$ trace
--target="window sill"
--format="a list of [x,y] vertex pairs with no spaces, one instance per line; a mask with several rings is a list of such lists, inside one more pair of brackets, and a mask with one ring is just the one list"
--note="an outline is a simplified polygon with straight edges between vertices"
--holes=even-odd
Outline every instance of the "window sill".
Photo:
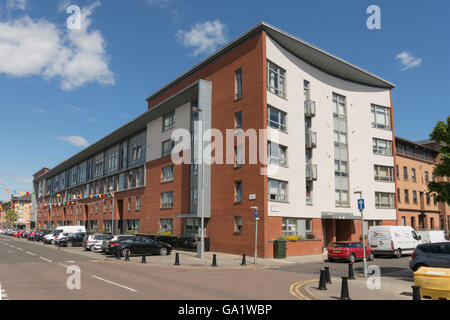
[[236,102],[242,99],[242,94],[240,97],[236,97],[234,98],[234,102]]
[[161,184],[165,184],[169,183],[174,182],[174,179],[170,180],[164,181],[161,181]]
[[233,169],[235,169],[233,170],[239,169],[243,167],[243,165],[235,165]]
[[242,204],[242,201],[236,201],[232,204],[237,205],[238,205]]
[[166,207],[162,208],[164,207],[160,207],[160,210],[169,210],[173,209],[173,205],[172,207]]
[[232,234],[237,235],[242,235],[242,232],[238,232],[236,231]]
[[286,96],[288,95],[284,94],[284,98],[283,96],[273,92],[269,89],[266,90],[275,96],[285,100],[288,101],[287,97]]
[[284,203],[289,204],[289,201],[283,200],[276,200],[268,199],[268,201],[278,203]]

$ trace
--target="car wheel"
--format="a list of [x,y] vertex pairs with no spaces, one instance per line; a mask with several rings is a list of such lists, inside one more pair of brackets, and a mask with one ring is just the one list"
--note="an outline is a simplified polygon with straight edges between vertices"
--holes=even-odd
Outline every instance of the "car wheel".
[[168,249],[164,247],[160,248],[159,252],[161,256],[169,255],[168,254]]
[[370,261],[374,260],[374,253],[371,251],[369,254],[368,261]]
[[55,244],[55,240],[52,240],[51,242],[54,246]]
[[356,259],[355,255],[354,254],[350,254],[348,257],[348,261],[351,263],[355,263]]
[[73,243],[69,241],[67,244],[68,247],[73,247]]
[[334,258],[328,258],[328,260],[327,258],[328,262],[334,262]]
[[398,249],[394,251],[394,255],[398,258],[401,258],[402,257],[402,253],[401,249]]
[[121,256],[125,257],[128,252],[128,256],[131,257],[131,250],[129,248],[125,248],[121,250]]
[[418,271],[421,267],[426,267],[426,265],[424,264],[418,263],[420,264],[416,264],[414,267],[414,272]]

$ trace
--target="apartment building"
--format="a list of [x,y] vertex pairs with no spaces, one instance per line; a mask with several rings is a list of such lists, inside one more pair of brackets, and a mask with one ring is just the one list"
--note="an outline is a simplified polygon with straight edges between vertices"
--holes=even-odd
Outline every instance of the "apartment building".
[[[439,229],[444,230],[448,232],[450,229],[450,207],[447,203],[443,202],[438,202],[438,205],[440,214],[440,218]],[[441,159],[440,149],[443,143],[439,144],[429,139],[417,141],[415,143],[432,149],[439,153],[435,163],[440,163]],[[436,182],[445,182],[450,183],[450,177],[434,177]]]
[[[88,228],[111,229],[122,232],[132,229],[145,234],[166,230],[178,235],[198,234],[203,215],[211,250],[240,254],[253,252],[255,237],[254,208],[258,208],[258,257],[273,257],[273,240],[281,236],[296,236],[299,240],[287,242],[288,255],[317,254],[337,240],[358,240],[361,234],[361,216],[357,208],[358,190],[366,202],[364,215],[367,225],[396,225],[394,138],[392,103],[392,84],[347,62],[266,23],[261,22],[147,98],[148,110],[140,116],[51,170],[38,172],[34,181],[39,209],[38,222],[50,226],[67,223],[84,223]],[[184,160],[181,164],[173,158],[174,153]],[[190,137],[181,136],[183,131],[189,133]]]
[[417,230],[439,229],[442,228],[441,221],[441,217],[439,205],[435,198],[435,194],[429,194],[427,186],[428,182],[434,179],[433,172],[435,166],[438,159],[439,152],[433,149],[418,144],[399,137],[395,137],[396,151],[396,167],[397,191],[396,193],[398,205],[398,225],[407,225],[412,227]]

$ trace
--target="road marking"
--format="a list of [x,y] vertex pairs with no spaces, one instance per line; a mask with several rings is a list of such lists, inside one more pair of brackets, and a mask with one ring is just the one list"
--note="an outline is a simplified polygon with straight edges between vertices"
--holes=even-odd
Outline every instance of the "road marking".
[[27,251],[26,252],[26,253],[32,255],[32,256],[36,256],[37,255],[31,252]]
[[309,280],[297,282],[292,284],[289,291],[292,295],[299,299],[304,300],[312,300],[311,298],[307,297],[300,292],[300,290],[302,287],[314,282],[318,282],[317,278],[313,280]]
[[43,257],[38,257],[41,259],[48,262],[52,263],[53,261],[45,258]]
[[99,277],[94,275],[91,276],[97,279],[108,283],[114,285],[118,286],[133,292],[137,292],[137,290],[121,285],[105,279]]
[[18,248],[16,249],[23,252],[24,250],[20,248]]
[[70,268],[70,266],[65,265],[61,263],[57,263],[60,265],[67,268]]

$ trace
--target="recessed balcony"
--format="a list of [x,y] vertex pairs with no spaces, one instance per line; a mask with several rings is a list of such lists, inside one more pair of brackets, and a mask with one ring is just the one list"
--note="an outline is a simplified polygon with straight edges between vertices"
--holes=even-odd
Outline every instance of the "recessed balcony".
[[315,101],[310,100],[306,100],[304,103],[305,115],[305,117],[315,117],[316,113],[316,106]]
[[305,142],[306,148],[312,149],[317,147],[317,139],[316,132],[311,131],[307,131],[305,134]]
[[317,165],[309,164],[307,164],[306,167],[306,180],[309,181],[313,181],[317,180]]

